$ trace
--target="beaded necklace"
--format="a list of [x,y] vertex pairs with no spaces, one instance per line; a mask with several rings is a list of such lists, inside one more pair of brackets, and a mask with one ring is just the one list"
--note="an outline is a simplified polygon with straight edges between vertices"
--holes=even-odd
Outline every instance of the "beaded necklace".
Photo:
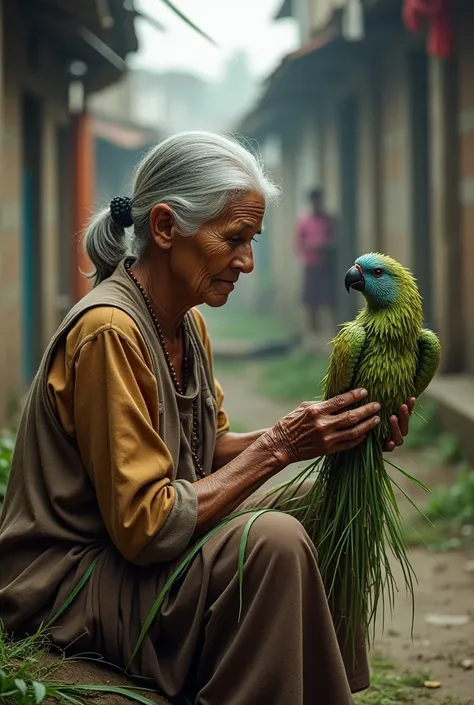
[[[182,323],[184,347],[183,370],[183,386],[181,386],[170,356],[160,324],[146,292],[141,284],[134,274],[131,269],[131,262],[126,262],[125,267],[127,272],[142,296],[154,325],[159,340],[161,345],[171,378],[176,391],[179,395],[184,395],[187,389],[189,373],[189,367],[188,358],[186,354],[186,340],[189,341],[189,329],[187,320],[185,317]],[[191,454],[196,473],[200,478],[204,477],[205,473],[199,458],[198,451],[198,398],[196,397],[193,402],[193,414],[191,438]]]

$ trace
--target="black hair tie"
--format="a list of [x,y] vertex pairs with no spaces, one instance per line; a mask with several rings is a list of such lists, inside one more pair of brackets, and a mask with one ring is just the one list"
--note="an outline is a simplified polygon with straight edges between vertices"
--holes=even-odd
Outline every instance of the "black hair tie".
[[124,228],[130,227],[133,225],[132,210],[132,201],[130,197],[114,197],[110,203],[110,209],[112,220],[118,225]]

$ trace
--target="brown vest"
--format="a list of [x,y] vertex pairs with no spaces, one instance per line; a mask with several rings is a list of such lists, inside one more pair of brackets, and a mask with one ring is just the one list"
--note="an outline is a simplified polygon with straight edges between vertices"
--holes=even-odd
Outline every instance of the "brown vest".
[[193,399],[198,396],[198,418],[200,459],[206,474],[210,473],[216,440],[217,412],[215,387],[210,364],[192,313],[187,313],[190,335],[188,355],[191,369],[186,396],[176,394],[154,326],[141,295],[127,273],[122,261],[112,276],[88,293],[66,316],[46,350],[28,396],[21,420],[0,523],[0,616],[10,630],[48,617],[54,607],[64,599],[64,582],[70,590],[79,570],[83,572],[109,541],[100,513],[93,486],[79,454],[76,443],[64,432],[47,391],[47,377],[55,346],[84,312],[95,306],[111,306],[120,308],[135,321],[149,350],[158,386],[160,418],[159,433],[169,450],[174,464],[174,480],[194,482],[196,477],[190,450],[190,435]]

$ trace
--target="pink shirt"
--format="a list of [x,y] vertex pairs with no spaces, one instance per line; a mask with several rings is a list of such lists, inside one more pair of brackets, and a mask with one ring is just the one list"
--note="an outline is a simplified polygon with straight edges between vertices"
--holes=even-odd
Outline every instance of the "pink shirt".
[[297,255],[302,265],[306,267],[319,265],[322,261],[322,251],[332,244],[332,221],[331,217],[325,214],[316,215],[312,214],[307,214],[300,217],[297,222],[295,237],[295,247]]

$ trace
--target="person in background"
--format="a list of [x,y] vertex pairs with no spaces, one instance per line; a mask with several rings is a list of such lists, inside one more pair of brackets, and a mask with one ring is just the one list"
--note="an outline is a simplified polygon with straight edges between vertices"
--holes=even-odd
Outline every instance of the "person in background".
[[304,349],[313,348],[324,336],[333,332],[334,282],[334,263],[335,243],[334,220],[326,211],[324,205],[324,191],[320,188],[313,188],[308,195],[311,207],[310,211],[298,218],[295,235],[295,245],[296,253],[303,269],[302,302],[306,312],[306,333],[304,341]]

